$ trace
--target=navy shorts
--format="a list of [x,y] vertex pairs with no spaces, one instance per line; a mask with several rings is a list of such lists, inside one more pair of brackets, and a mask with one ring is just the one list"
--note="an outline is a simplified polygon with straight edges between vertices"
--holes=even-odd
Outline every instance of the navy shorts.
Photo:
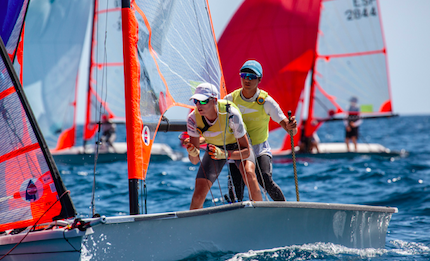
[[346,131],[346,138],[350,138],[355,137],[358,139],[358,127],[352,127],[350,132]]

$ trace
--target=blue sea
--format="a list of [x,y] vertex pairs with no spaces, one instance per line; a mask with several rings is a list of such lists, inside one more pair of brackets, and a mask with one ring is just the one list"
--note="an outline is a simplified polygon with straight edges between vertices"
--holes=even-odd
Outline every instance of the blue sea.
[[[331,244],[320,243],[282,247],[277,249],[253,250],[243,253],[220,252],[212,253],[200,253],[186,260],[430,260],[430,116],[404,116],[366,120],[360,128],[360,143],[379,143],[394,151],[406,150],[409,154],[405,157],[393,157],[363,156],[352,158],[321,159],[317,158],[301,158],[297,160],[297,168],[300,200],[306,202],[346,203],[398,207],[398,213],[393,214],[388,230],[384,249],[354,249]],[[109,216],[127,215],[129,211],[128,198],[127,163],[122,161],[108,164],[97,164],[94,175],[94,166],[74,166],[58,165],[65,185],[71,192],[71,196],[80,217],[88,217],[92,216],[91,201],[94,176],[96,181],[95,209],[98,214]],[[187,210],[192,196],[195,177],[198,167],[190,163],[186,158],[179,161],[159,161],[150,163],[146,181],[147,187],[147,212],[151,213]],[[289,201],[296,201],[293,167],[292,160],[275,161],[273,168],[273,176]],[[318,132],[321,142],[342,142],[344,138],[343,122],[330,122],[323,125]],[[227,193],[227,179],[228,171],[225,167],[219,178],[219,183],[215,183],[212,189],[213,198],[208,194],[204,207],[222,204],[222,195]],[[177,133],[158,133],[156,142],[169,144],[173,149],[186,155],[186,150],[180,146]],[[117,141],[125,141],[125,137],[120,128]]]

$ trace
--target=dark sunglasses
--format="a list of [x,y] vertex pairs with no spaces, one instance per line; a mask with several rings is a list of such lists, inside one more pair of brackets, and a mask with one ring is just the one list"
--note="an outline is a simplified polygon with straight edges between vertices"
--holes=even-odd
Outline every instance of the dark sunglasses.
[[210,100],[210,98],[207,99],[202,101],[195,99],[193,99],[194,104],[197,104],[199,101],[201,105],[206,105]]
[[258,78],[259,77],[255,74],[251,73],[240,73],[240,77],[244,79],[250,80],[254,80]]

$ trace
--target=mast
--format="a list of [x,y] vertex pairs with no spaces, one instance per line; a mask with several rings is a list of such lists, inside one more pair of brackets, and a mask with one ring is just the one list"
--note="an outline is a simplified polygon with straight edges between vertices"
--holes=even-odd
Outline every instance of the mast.
[[91,91],[91,82],[93,66],[93,48],[95,37],[96,32],[95,31],[95,23],[97,14],[98,6],[98,0],[94,0],[92,22],[91,39],[90,44],[89,65],[88,83],[87,90],[87,97],[85,118],[84,133],[82,137],[83,139],[83,143],[84,153],[86,144],[89,135],[85,134],[90,131],[89,130],[88,128],[90,123],[90,113]]
[[137,58],[137,50],[138,32],[137,21],[131,8],[130,0],[122,0],[122,21],[124,68],[125,96],[126,126],[127,148],[128,173],[129,185],[129,193],[130,215],[139,214],[139,203],[138,199],[139,193],[139,181],[143,179],[144,166],[143,155],[143,144],[141,135],[143,128],[143,124],[140,115],[140,67]]
[[[315,87],[315,78],[314,80],[315,68],[316,60],[318,56],[317,55],[317,44],[316,44],[314,53],[314,57],[311,70],[311,83],[309,92],[308,103],[308,112],[307,116],[306,125],[303,127],[305,128],[304,135],[306,136],[310,136],[306,134],[309,133],[309,130],[311,126],[311,121],[310,121],[312,118],[314,101],[313,99]],[[312,130],[312,134],[314,131],[315,130]]]

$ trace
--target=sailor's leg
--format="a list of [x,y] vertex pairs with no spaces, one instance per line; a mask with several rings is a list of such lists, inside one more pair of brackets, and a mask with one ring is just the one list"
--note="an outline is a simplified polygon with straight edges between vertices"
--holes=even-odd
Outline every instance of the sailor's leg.
[[225,160],[213,160],[209,155],[207,151],[206,151],[200,164],[199,170],[198,170],[195,183],[195,188],[191,202],[190,209],[195,209],[202,208],[207,195],[213,183],[214,183],[222,169],[225,163]]
[[353,136],[352,138],[351,136],[351,139],[354,145],[355,151],[356,153],[357,151],[357,137]]
[[279,186],[273,181],[272,174],[272,158],[268,155],[262,155],[258,157],[257,158],[258,165],[256,167],[256,172],[257,178],[261,186],[266,189],[266,190],[270,196],[274,201],[285,201],[285,198],[283,193]]
[[243,180],[247,186],[250,193],[250,196],[253,201],[262,201],[262,197],[257,178],[256,179],[255,170],[255,163],[249,160],[245,160],[241,164],[239,160],[239,168],[241,172]]
[[232,186],[234,187],[234,191],[236,195],[236,197],[239,202],[243,200],[244,190],[245,184],[243,181],[241,173],[234,162],[233,163],[229,163],[229,167],[231,180],[229,180],[228,189],[229,187],[229,196],[232,201],[235,201],[235,195],[234,195]]
[[206,198],[207,193],[208,193],[211,186],[212,186],[212,181],[211,183],[208,179],[202,178],[196,178],[195,184],[195,188],[192,199],[190,207],[190,210],[203,208],[203,204]]

